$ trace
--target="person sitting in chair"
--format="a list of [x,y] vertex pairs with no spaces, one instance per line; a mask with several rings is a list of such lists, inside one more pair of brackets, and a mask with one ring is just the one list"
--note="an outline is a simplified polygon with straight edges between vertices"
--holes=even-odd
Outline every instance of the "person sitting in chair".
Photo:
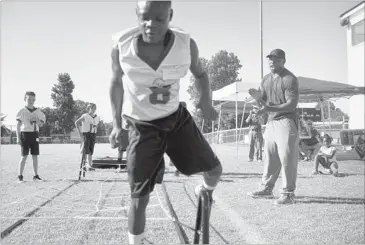
[[355,150],[359,156],[360,158],[361,159],[365,161],[365,141],[362,137],[361,135],[358,139],[356,144],[354,148],[355,148]]
[[[310,133],[311,138],[307,139],[301,139],[300,142],[300,147],[301,151],[305,154],[304,160],[312,160],[312,156],[316,156],[321,146],[320,141],[321,143],[320,134],[313,126],[313,122],[311,120],[307,120],[307,124],[309,135]],[[312,151],[312,154],[309,153],[309,151]]]

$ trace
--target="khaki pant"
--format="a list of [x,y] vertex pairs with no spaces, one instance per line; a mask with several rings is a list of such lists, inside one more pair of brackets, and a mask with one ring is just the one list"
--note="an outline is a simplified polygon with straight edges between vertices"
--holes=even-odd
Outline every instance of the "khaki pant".
[[256,160],[262,160],[262,148],[263,140],[262,131],[255,131],[251,130],[249,134],[250,143],[249,158],[251,160],[255,159],[254,158],[254,154],[256,156]]
[[262,185],[263,189],[270,190],[272,191],[279,176],[282,167],[283,168],[282,177],[282,193],[293,193],[296,188],[297,171],[299,148],[299,138],[297,124],[293,119],[282,119],[280,120],[272,121],[267,123],[264,135],[265,144],[264,145],[264,151],[265,163],[264,172],[262,178]]

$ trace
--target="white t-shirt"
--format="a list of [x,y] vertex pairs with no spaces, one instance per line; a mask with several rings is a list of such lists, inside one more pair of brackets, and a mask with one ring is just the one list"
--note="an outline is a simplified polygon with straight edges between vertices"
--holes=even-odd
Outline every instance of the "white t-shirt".
[[100,121],[100,117],[96,115],[93,116],[93,118],[90,114],[86,113],[82,115],[82,117],[84,120],[82,122],[82,133],[88,133],[86,132],[95,133],[97,132],[97,127]]
[[[319,152],[323,153],[327,155],[332,155],[333,153],[333,152],[337,149],[333,146],[328,147],[324,145],[324,146],[321,147],[319,151]],[[336,155],[334,155],[333,158],[328,158],[328,160],[332,161],[336,161]]]
[[175,112],[178,108],[180,100],[179,97],[180,83],[180,79],[186,76],[189,70],[191,61],[190,50],[190,35],[177,28],[170,28],[173,34],[173,43],[169,52],[159,66],[157,70],[153,69],[138,56],[136,48],[137,38],[140,34],[140,28],[136,27],[114,35],[113,41],[119,50],[120,64],[124,74],[123,81],[124,94],[123,109],[123,115],[139,120],[150,121],[168,116]]
[[36,118],[37,118],[44,123],[46,122],[46,118],[44,113],[38,108],[33,107],[35,108],[31,109],[26,107],[23,107],[18,113],[16,117],[16,120],[22,123],[21,126],[21,132],[32,132],[39,131],[39,127],[35,122]]

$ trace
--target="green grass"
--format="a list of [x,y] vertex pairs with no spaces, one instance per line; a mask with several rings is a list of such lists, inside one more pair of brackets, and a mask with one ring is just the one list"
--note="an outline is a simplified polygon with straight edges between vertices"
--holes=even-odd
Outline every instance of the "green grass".
[[[352,160],[340,161],[340,171],[343,177],[337,178],[330,175],[312,176],[313,165],[302,161],[299,166],[295,205],[277,207],[272,204],[272,200],[251,199],[245,193],[257,189],[264,166],[255,162],[247,163],[247,155],[248,149],[240,146],[237,158],[235,147],[226,145],[213,146],[221,160],[225,171],[215,193],[217,200],[213,207],[211,222],[211,242],[217,244],[229,244],[254,243],[265,241],[269,243],[296,243],[300,244],[335,243],[364,243],[364,162]],[[126,173],[118,173],[100,170],[86,174],[87,181],[75,182],[78,176],[79,158],[78,145],[41,145],[40,174],[47,181],[38,183],[30,181],[33,175],[31,159],[28,160],[24,176],[27,182],[20,184],[16,183],[19,155],[19,146],[6,146],[1,146],[1,231],[32,210],[71,184],[75,184],[42,208],[4,239],[0,244],[127,244],[127,210],[129,203],[129,190]],[[170,199],[191,244],[196,212],[196,202],[193,192],[195,185],[201,181],[201,175],[174,177],[172,168],[167,170],[165,182]],[[147,213],[148,217],[146,235],[149,243],[168,244],[178,244],[179,240],[167,210],[167,205],[159,185],[152,195]],[[113,156],[117,155],[106,144],[96,145],[96,156]],[[280,177],[274,192],[277,196],[281,181]]]

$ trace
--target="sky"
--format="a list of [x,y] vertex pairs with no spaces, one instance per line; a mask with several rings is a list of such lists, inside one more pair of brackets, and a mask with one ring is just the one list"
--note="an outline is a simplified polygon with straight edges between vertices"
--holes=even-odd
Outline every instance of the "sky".
[[[41,1],[37,2],[13,1],[1,1],[1,112],[8,115],[5,124],[16,125],[15,116],[24,105],[24,91],[31,90],[36,93],[36,106],[41,107],[52,106],[51,89],[59,73],[69,73],[75,84],[73,95],[74,99],[97,103],[97,113],[106,122],[112,121],[109,97],[109,84],[111,76],[111,63],[110,54],[113,34],[136,25],[135,1],[103,2],[89,1]],[[345,28],[340,26],[339,15],[356,5],[360,1],[278,1],[268,0],[263,2],[263,50],[264,56],[275,48],[282,48],[287,54],[286,67],[296,75],[338,82],[347,83],[347,57]],[[198,45],[201,57],[209,59],[220,50],[226,50],[237,55],[243,67],[239,72],[243,82],[260,82],[261,75],[260,30],[259,1],[173,1],[174,16],[171,25],[177,26],[190,33]],[[187,92],[190,74],[181,81],[180,99],[187,102],[190,111],[193,107]],[[348,100],[344,99],[337,102],[336,106],[348,113]],[[265,57],[263,69],[265,75],[269,71]]]

